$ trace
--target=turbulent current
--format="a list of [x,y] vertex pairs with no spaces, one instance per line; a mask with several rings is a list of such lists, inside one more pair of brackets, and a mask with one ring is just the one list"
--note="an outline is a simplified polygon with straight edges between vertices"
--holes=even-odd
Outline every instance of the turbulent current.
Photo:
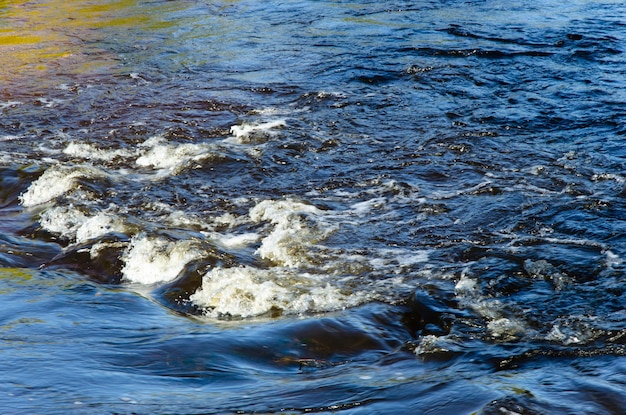
[[617,1],[251,1],[42,1],[0,3],[0,408],[8,414],[301,414],[305,413],[471,415],[626,414],[626,5]]

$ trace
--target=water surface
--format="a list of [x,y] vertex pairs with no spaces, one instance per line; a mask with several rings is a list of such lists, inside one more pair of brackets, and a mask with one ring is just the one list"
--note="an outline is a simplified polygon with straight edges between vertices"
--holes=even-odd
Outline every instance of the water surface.
[[617,1],[527,2],[459,1],[389,2],[117,1],[103,2],[0,2],[0,271],[2,366],[0,401],[8,413],[296,413],[544,414],[621,414],[626,406],[625,219],[626,196],[624,135],[625,103],[624,5]]

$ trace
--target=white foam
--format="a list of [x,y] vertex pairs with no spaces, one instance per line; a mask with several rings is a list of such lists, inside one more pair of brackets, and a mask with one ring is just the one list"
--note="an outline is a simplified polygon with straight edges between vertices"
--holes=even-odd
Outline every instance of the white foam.
[[571,278],[565,274],[558,272],[557,268],[545,260],[541,260],[533,261],[528,259],[524,261],[524,269],[532,278],[540,278],[548,280],[552,282],[556,290],[561,290],[568,284],[571,282]]
[[421,338],[419,343],[413,352],[418,356],[439,353],[443,353],[457,350],[461,347],[453,339],[446,336],[425,335]]
[[223,268],[217,267],[204,276],[201,288],[190,297],[191,301],[205,310],[206,315],[215,318],[225,316],[248,317],[261,315],[277,309],[286,314],[296,314],[336,310],[359,304],[366,300],[366,296],[362,293],[343,294],[338,288],[331,285],[324,277],[301,273],[295,273],[289,269],[276,267],[268,269],[259,269],[251,267]]
[[87,218],[76,230],[76,235],[75,237],[77,242],[82,242],[102,236],[112,232],[122,232],[126,229],[122,220],[118,217],[108,213],[100,212],[94,216]]
[[133,238],[122,258],[125,264],[122,270],[123,276],[126,281],[143,284],[151,284],[170,281],[176,278],[186,264],[201,257],[204,253],[191,241],[169,241],[163,238],[153,238],[140,235]]
[[250,111],[251,114],[266,115],[276,115],[284,112],[285,111],[275,107],[267,107],[259,109],[254,109]]
[[213,236],[216,242],[217,243],[224,247],[233,248],[242,248],[248,246],[253,243],[257,242],[261,237],[258,233],[244,233],[242,234],[214,234]]
[[52,207],[41,213],[40,220],[40,225],[46,230],[78,243],[87,241],[104,235],[113,232],[122,232],[126,229],[121,218],[110,212],[100,212],[92,216],[87,215],[73,205],[59,206]]
[[545,337],[546,340],[564,344],[564,345],[579,344],[587,341],[594,336],[591,329],[587,325],[575,320],[571,321],[566,321],[559,319],[554,322],[552,327]]
[[497,299],[484,297],[481,293],[478,282],[476,279],[470,277],[464,273],[455,286],[455,293],[460,304],[464,306],[472,309],[487,320],[487,329],[493,337],[505,341],[515,337],[529,334],[526,326],[522,321],[514,317],[506,316],[505,307],[501,301]]
[[[263,200],[250,209],[248,216],[250,223],[267,223],[256,232],[248,232],[240,234],[204,232],[206,236],[227,249],[246,248],[261,241],[255,254],[267,261],[268,269],[249,266],[234,268],[214,268],[204,276],[202,287],[189,298],[209,316],[215,318],[226,316],[248,317],[260,315],[277,310],[282,313],[295,314],[335,310],[354,306],[373,299],[387,299],[390,292],[396,292],[406,285],[408,293],[414,285],[404,281],[403,270],[428,261],[429,251],[398,249],[373,249],[370,255],[362,255],[321,245],[322,241],[336,230],[344,215],[352,216],[354,211],[338,212],[320,209],[312,205],[295,200]],[[384,276],[374,280],[359,278],[364,272]],[[242,224],[241,218],[229,217],[223,220],[228,224]],[[345,292],[338,287],[351,287]],[[315,274],[310,273],[311,267],[317,270]]]
[[215,224],[220,224],[225,225],[230,227],[234,226],[238,224],[243,220],[229,212],[228,212],[214,219]]
[[382,208],[387,205],[387,200],[383,197],[378,197],[353,204],[351,207],[352,212],[359,216],[363,216],[368,215],[371,211]]
[[494,321],[502,318],[501,311],[501,304],[499,300],[490,298],[488,299],[482,296],[477,280],[463,273],[460,279],[455,286],[455,293],[460,304],[464,306],[472,309],[479,314],[489,320]]
[[341,92],[325,91],[321,91],[317,93],[316,97],[320,99],[329,98],[329,97],[336,98],[342,98],[342,99],[347,97],[345,93]]
[[277,201],[271,200],[266,200],[259,203],[253,208],[250,211],[249,215],[252,220],[256,222],[263,220],[269,221],[276,224],[279,224],[284,221],[287,216],[294,213],[308,213],[316,215],[320,215],[322,211],[312,205],[311,205],[289,199]]
[[247,124],[235,125],[230,128],[230,131],[233,137],[224,141],[228,142],[242,144],[246,143],[262,141],[266,140],[268,137],[272,137],[276,132],[274,130],[286,127],[286,121],[282,119],[256,124]]
[[503,318],[499,318],[489,322],[487,326],[488,330],[490,331],[492,336],[500,339],[507,340],[512,337],[516,337],[521,335],[525,332],[525,328],[523,323],[515,319]]
[[49,108],[53,108],[67,101],[65,100],[64,100],[56,98],[39,98],[38,100],[40,104],[44,107]]
[[133,156],[136,152],[122,149],[112,150],[99,148],[90,144],[72,142],[66,146],[66,147],[63,151],[64,154],[74,157],[89,160],[110,161],[118,157],[125,158]]
[[213,156],[210,146],[203,144],[193,144],[191,143],[178,145],[167,143],[163,137],[157,136],[149,139],[140,146],[147,149],[135,161],[138,166],[145,167],[149,167],[159,171],[163,174],[176,174],[183,168],[195,163],[199,163],[204,160]]
[[430,251],[424,250],[412,250],[412,251],[400,249],[387,249],[381,250],[379,256],[386,260],[385,264],[389,264],[394,265],[396,262],[399,267],[407,267],[428,262],[430,255]]
[[145,78],[138,73],[130,73],[129,75],[131,79],[137,80],[140,81],[141,84],[146,85],[150,84],[151,82],[146,80]]
[[469,277],[465,274],[463,274],[455,286],[455,292],[457,296],[464,297],[472,297],[477,295],[478,285],[476,280]]
[[[205,277],[203,293],[199,292],[193,297],[200,306],[209,310],[208,315],[226,314],[248,316],[266,313],[273,307],[291,313],[348,307],[360,296],[359,292],[368,292],[367,297],[388,300],[391,292],[396,293],[400,290],[408,292],[413,285],[410,281],[415,275],[414,267],[429,262],[429,251],[396,248],[372,249],[368,256],[322,245],[323,241],[332,233],[339,230],[338,225],[353,217],[354,211],[337,212],[330,210],[322,210],[310,204],[290,199],[261,201],[251,208],[247,217],[237,217],[230,214],[211,221],[231,227],[266,223],[255,232],[233,233],[217,232],[207,223],[202,234],[226,250],[252,248],[259,244],[254,254],[265,261],[269,269],[239,268],[214,270]],[[335,286],[349,286],[352,293],[348,295],[341,293]],[[382,276],[374,281],[370,278],[360,278],[364,273]],[[312,267],[317,270],[315,277],[303,277]],[[241,292],[242,285],[248,287]],[[246,305],[235,305],[245,301]]]
[[528,169],[529,173],[536,176],[539,175],[544,174],[542,173],[546,172],[546,167],[542,165],[536,165],[534,166],[533,166]]
[[2,110],[8,108],[15,107],[22,104],[22,102],[18,101],[8,101],[6,102],[0,102],[0,110]]
[[271,261],[275,264],[292,267],[300,265],[306,261],[306,252],[310,249],[311,245],[327,236],[335,228],[329,224],[322,221],[323,212],[314,206],[290,200],[278,201],[266,200],[258,204],[250,210],[249,216],[253,222],[268,221],[274,225],[273,229],[262,241],[261,245],[256,252],[261,258]]
[[49,208],[41,214],[39,222],[43,229],[62,236],[69,239],[74,239],[78,228],[87,220],[87,216],[72,205],[62,206]]
[[13,141],[17,140],[21,138],[20,136],[12,135],[3,135],[5,136],[0,136],[0,142],[5,141]]
[[178,228],[199,228],[203,227],[203,223],[202,219],[195,214],[190,212],[186,212],[179,210],[172,210],[171,206],[167,205],[165,207],[154,210],[157,211],[167,212],[167,222],[168,224]]
[[492,185],[492,181],[487,180],[465,189],[461,189],[452,191],[436,191],[431,194],[431,198],[435,200],[442,200],[449,199],[463,195],[470,194],[476,192],[480,190],[488,187]]
[[612,267],[620,265],[623,263],[623,260],[616,254],[609,250],[608,249],[605,253],[606,257],[606,263],[607,267]]
[[210,271],[203,279],[201,288],[189,298],[197,305],[206,309],[206,314],[215,317],[222,315],[228,315],[246,317],[263,314],[270,311],[272,307],[281,305],[289,295],[288,290],[278,285],[266,277],[262,279],[257,277],[263,273],[253,268],[217,268]]
[[626,180],[624,176],[611,173],[597,173],[599,174],[594,174],[591,178],[591,180],[595,181],[612,180],[620,184],[623,184]]
[[46,203],[68,192],[76,186],[77,179],[81,178],[96,177],[103,174],[96,169],[88,167],[72,168],[67,168],[59,166],[54,166],[47,169],[37,180],[32,183],[26,191],[20,196],[20,200],[23,206],[30,207]]

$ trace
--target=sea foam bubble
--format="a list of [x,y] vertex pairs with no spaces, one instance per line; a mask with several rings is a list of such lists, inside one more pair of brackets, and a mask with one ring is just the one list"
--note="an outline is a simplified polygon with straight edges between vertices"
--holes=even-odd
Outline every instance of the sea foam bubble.
[[66,206],[55,206],[43,211],[40,217],[40,223],[43,229],[79,243],[94,239],[112,232],[123,232],[125,229],[122,219],[112,213],[104,212],[99,212],[93,215],[86,214],[81,210],[70,204]]
[[191,164],[200,162],[215,155],[211,151],[211,147],[206,144],[195,144],[191,143],[183,144],[172,144],[167,142],[164,137],[156,136],[147,140],[141,144],[142,153],[135,161],[136,165],[143,167],[148,167],[157,170],[166,175],[178,173],[181,169]]
[[192,240],[172,241],[159,237],[150,237],[143,235],[136,235],[132,240],[122,258],[125,264],[122,270],[123,278],[129,282],[144,284],[152,284],[170,281],[176,278],[186,264],[203,256],[203,251],[196,246]]
[[78,167],[68,167],[54,166],[47,169],[37,180],[33,182],[25,192],[20,196],[20,200],[23,206],[30,207],[46,203],[66,193],[75,188],[79,179],[86,178],[92,178],[104,176],[104,173],[93,167],[88,166]]
[[286,121],[282,119],[265,122],[257,124],[245,124],[232,126],[230,130],[232,137],[226,140],[228,142],[242,144],[256,142],[262,142],[273,136],[276,132],[275,130],[283,128],[286,126]]
[[88,143],[82,143],[70,142],[63,151],[63,153],[69,156],[88,160],[105,161],[111,161],[117,158],[128,158],[135,155],[137,151],[133,151],[124,149],[112,149],[100,148]]
[[364,293],[345,293],[329,282],[325,276],[300,273],[288,268],[276,267],[265,269],[244,266],[232,268],[214,268],[204,276],[202,286],[189,299],[203,309],[206,315],[215,318],[226,316],[249,317],[274,312],[289,314],[299,314],[307,312],[318,312],[335,310],[356,305],[364,301],[366,296]]
[[293,267],[300,265],[306,261],[306,253],[312,245],[328,236],[336,228],[324,219],[324,212],[314,206],[292,200],[283,200],[279,201],[267,200],[261,202],[251,209],[249,215],[253,222],[270,222],[273,226],[271,232],[262,239],[261,245],[256,252],[260,257],[276,264]]

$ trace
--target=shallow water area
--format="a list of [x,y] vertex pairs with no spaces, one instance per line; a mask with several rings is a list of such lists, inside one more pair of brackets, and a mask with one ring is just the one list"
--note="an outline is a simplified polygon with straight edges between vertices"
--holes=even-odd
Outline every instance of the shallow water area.
[[69,2],[0,2],[0,277],[2,364],[0,403],[7,413],[316,413],[393,414],[404,411],[427,414],[621,414],[626,406],[626,313],[624,309],[626,209],[625,93],[624,4],[611,1],[530,4],[485,2],[257,2],[237,1]]

